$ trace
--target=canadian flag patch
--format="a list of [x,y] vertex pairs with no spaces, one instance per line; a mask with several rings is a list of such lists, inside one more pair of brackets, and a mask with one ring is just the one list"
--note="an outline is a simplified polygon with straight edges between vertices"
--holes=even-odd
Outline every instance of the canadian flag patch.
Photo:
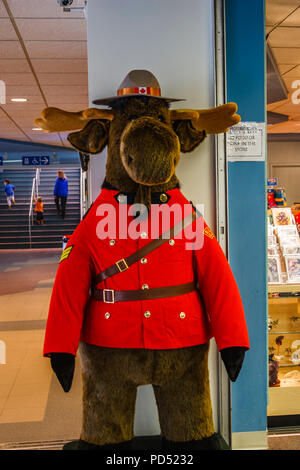
[[148,94],[148,90],[147,87],[139,87],[138,89],[138,93],[141,94]]

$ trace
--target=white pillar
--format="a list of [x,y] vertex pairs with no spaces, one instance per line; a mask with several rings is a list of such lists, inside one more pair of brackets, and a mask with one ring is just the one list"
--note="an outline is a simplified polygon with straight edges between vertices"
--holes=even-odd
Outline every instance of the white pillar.
[[[94,99],[115,95],[118,87],[128,72],[133,69],[146,69],[154,73],[160,84],[163,96],[183,98],[187,100],[172,105],[173,109],[186,108],[205,108],[214,106],[214,41],[213,0],[129,0],[88,0],[88,58],[90,107]],[[214,151],[212,139],[208,138],[193,153],[182,156],[177,172],[185,196],[196,204],[204,204],[206,222],[215,229],[215,180]],[[159,432],[156,408],[152,389],[141,387],[138,394],[135,431],[137,435],[155,434]],[[106,150],[99,155],[91,156],[90,173],[90,196],[93,202],[98,195],[105,173]],[[218,422],[217,389],[216,352],[213,344],[210,355],[211,386],[215,426]]]

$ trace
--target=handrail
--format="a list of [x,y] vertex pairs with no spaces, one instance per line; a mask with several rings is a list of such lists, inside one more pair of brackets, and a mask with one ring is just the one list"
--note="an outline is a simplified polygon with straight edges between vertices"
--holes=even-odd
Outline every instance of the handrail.
[[31,196],[29,207],[28,222],[29,241],[30,249],[32,246],[32,238],[31,227],[33,224],[33,204],[34,200],[38,197],[38,189],[40,181],[40,169],[37,168],[36,171],[35,177],[33,178]]

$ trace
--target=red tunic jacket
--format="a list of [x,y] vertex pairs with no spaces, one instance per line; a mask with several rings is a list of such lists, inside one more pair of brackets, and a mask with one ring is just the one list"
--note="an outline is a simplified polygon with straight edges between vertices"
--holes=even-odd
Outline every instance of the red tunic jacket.
[[[90,294],[91,283],[95,275],[134,252],[168,229],[192,211],[192,206],[177,188],[169,191],[160,199],[165,203],[152,204],[149,217],[137,226],[132,215],[126,220],[127,210],[133,207],[129,202],[121,203],[125,196],[115,190],[103,189],[86,216],[75,230],[64,251],[58,269],[52,294],[44,344],[44,355],[54,352],[67,352],[75,355],[80,341],[105,347],[123,348],[170,349],[203,344],[214,336],[219,349],[234,346],[250,347],[242,303],[236,283],[226,257],[216,239],[201,217],[186,229],[125,271],[121,272],[98,284],[98,289],[131,290],[179,285],[191,282],[196,274],[199,289],[184,295],[160,299],[106,303],[92,298]],[[172,217],[164,217],[164,221],[157,225],[157,218],[151,217],[158,209],[171,210]],[[189,249],[193,242],[195,250]]]

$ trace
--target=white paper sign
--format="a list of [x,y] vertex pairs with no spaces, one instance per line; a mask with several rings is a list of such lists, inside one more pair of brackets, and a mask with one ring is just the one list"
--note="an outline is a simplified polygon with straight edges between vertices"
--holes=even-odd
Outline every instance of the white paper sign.
[[265,161],[265,123],[253,122],[240,122],[240,123],[230,128],[226,135],[227,161]]

